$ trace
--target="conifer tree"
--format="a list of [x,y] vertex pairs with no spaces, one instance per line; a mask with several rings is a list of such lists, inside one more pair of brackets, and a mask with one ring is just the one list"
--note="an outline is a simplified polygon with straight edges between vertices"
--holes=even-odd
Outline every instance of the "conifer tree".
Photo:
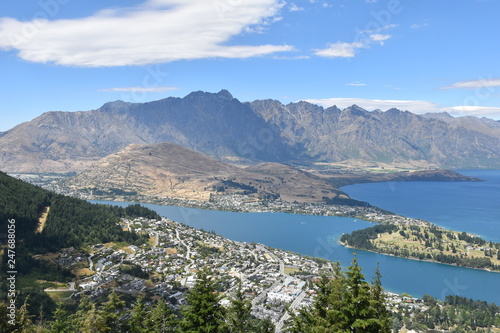
[[334,266],[332,277],[323,275],[316,283],[317,296],[312,306],[298,310],[298,314],[292,314],[292,325],[289,331],[294,333],[321,332],[352,333],[356,332],[363,333],[390,333],[389,322],[389,313],[386,308],[386,303],[380,281],[381,276],[379,270],[375,273],[374,284],[372,288],[365,279],[355,257],[345,273],[341,269],[338,263]]
[[76,312],[72,317],[74,324],[78,327],[83,327],[84,322],[87,317],[87,312],[91,310],[92,306],[92,305],[88,297],[84,294],[83,294],[82,298],[81,298]]
[[146,333],[151,332],[151,326],[149,320],[149,315],[146,309],[145,299],[141,294],[133,306],[130,312],[130,317],[127,322],[128,332],[133,333]]
[[50,333],[72,333],[78,330],[77,329],[74,321],[67,311],[66,312],[62,306],[63,305],[59,305],[55,311],[53,320],[50,322],[50,326],[47,332]]
[[151,311],[149,319],[151,323],[146,326],[153,332],[162,333],[173,333],[178,331],[177,329],[179,325],[179,320],[171,307],[166,303],[164,299],[160,299],[157,304],[155,308]]
[[97,310],[95,303],[91,303],[89,310],[85,312],[85,316],[81,320],[79,326],[82,333],[98,333],[109,332],[108,327],[104,326],[104,321],[100,311]]
[[374,308],[378,322],[380,332],[390,332],[390,322],[391,314],[387,307],[387,301],[383,289],[381,282],[381,277],[380,268],[378,263],[376,269],[372,282],[371,292],[372,296],[372,307]]
[[108,300],[102,304],[101,308],[99,309],[98,314],[102,319],[102,328],[103,332],[120,332],[120,325],[119,321],[120,315],[120,311],[125,307],[125,302],[118,296],[114,290],[108,295]]
[[29,296],[27,296],[23,304],[19,309],[16,314],[15,324],[14,327],[11,327],[11,332],[20,333],[30,333],[35,332],[34,326],[32,320],[33,316],[29,314],[28,308],[29,306]]
[[244,333],[250,331],[251,327],[251,318],[252,320],[251,311],[251,303],[247,300],[245,300],[244,295],[242,291],[241,280],[240,280],[235,294],[228,309],[226,319],[229,331],[232,333]]
[[182,309],[183,320],[181,321],[181,325],[182,332],[203,333],[219,333],[224,331],[224,317],[225,313],[224,309],[219,303],[219,297],[216,290],[215,284],[211,279],[211,277],[206,269],[197,273],[197,281],[193,288],[188,292],[187,299],[188,305]]

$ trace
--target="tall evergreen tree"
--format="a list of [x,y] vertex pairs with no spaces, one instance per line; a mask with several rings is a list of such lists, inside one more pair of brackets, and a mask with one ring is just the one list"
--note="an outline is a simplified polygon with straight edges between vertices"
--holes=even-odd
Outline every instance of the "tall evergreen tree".
[[380,272],[376,273],[373,286],[366,282],[355,257],[345,273],[342,272],[338,263],[334,267],[333,276],[322,276],[316,283],[317,296],[312,306],[299,310],[298,314],[292,314],[292,326],[289,331],[297,333],[315,332],[313,333],[327,332],[350,333],[386,333],[390,332],[389,323],[389,314],[386,308],[386,303],[380,282]]
[[118,296],[114,290],[108,295],[108,300],[102,304],[101,308],[99,309],[98,313],[102,318],[103,332],[121,332],[120,324],[119,319],[121,315],[120,311],[124,308],[125,302]]
[[29,306],[29,295],[25,300],[23,304],[19,309],[16,314],[15,323],[14,327],[11,328],[11,332],[18,333],[34,333],[35,329],[32,320],[33,316],[29,314],[28,308]]
[[128,320],[126,325],[128,329],[128,332],[133,333],[146,333],[151,332],[151,326],[149,318],[149,314],[146,309],[145,301],[143,296],[139,296],[137,300],[134,304],[130,312],[130,316]]
[[249,332],[251,325],[251,303],[245,299],[242,291],[241,280],[240,280],[235,294],[228,309],[226,319],[228,327],[230,332],[238,333]]
[[197,277],[197,281],[194,287],[188,292],[187,299],[188,305],[182,309],[183,320],[180,325],[182,332],[203,333],[218,333],[224,331],[224,317],[225,313],[224,309],[219,303],[220,298],[218,296],[215,284],[211,279],[207,269],[198,272]]
[[73,319],[65,309],[60,304],[55,311],[53,321],[50,322],[50,326],[47,333],[72,333],[77,331],[77,327]]
[[156,305],[156,307],[151,311],[149,319],[150,323],[146,327],[151,328],[151,332],[160,333],[171,333],[178,332],[179,319],[174,312],[172,308],[166,303],[164,299],[160,299]]
[[85,312],[85,316],[81,320],[79,326],[81,333],[98,333],[109,332],[108,327],[104,326],[104,321],[100,312],[96,306],[93,302],[90,306],[89,310]]
[[387,300],[382,287],[381,280],[382,274],[381,276],[379,264],[377,264],[376,270],[372,282],[371,293],[371,297],[372,307],[374,308],[378,322],[380,332],[390,332],[390,324],[391,314],[387,307]]

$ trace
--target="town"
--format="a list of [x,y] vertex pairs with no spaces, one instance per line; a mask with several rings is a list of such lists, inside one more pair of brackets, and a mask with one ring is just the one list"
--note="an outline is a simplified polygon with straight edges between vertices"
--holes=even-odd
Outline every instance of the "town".
[[[270,318],[276,327],[276,332],[280,332],[286,325],[289,312],[312,303],[316,292],[312,282],[324,272],[329,272],[332,268],[332,262],[319,258],[306,257],[299,254],[271,248],[261,244],[232,241],[209,231],[199,230],[167,219],[155,220],[144,218],[133,219],[122,219],[121,225],[123,229],[150,235],[150,243],[139,246],[123,244],[95,244],[87,253],[71,248],[63,250],[52,260],[63,267],[82,273],[77,281],[58,289],[50,288],[45,291],[54,294],[61,292],[74,299],[80,299],[84,294],[92,298],[97,298],[111,290],[121,293],[136,296],[143,294],[162,297],[168,300],[171,306],[177,310],[186,303],[187,292],[196,282],[196,272],[207,266],[218,284],[218,290],[223,296],[221,304],[229,304],[229,299],[241,282],[241,288],[252,304],[252,314],[259,318]],[[391,306],[395,310],[401,307],[412,309],[423,307],[422,301],[414,298],[387,293]]]

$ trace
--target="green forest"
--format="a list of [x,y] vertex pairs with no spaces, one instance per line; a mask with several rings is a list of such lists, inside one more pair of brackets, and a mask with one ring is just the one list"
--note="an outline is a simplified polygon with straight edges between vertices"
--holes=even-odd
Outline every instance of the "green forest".
[[[16,240],[21,247],[34,253],[42,253],[68,247],[77,247],[85,245],[115,241],[125,241],[132,244],[136,242],[143,242],[148,238],[122,230],[118,223],[121,217],[143,217],[160,219],[159,215],[155,212],[139,205],[133,205],[126,208],[115,206],[93,204],[86,201],[54,193],[11,177],[0,171],[0,230],[4,240],[7,229],[8,220],[15,220]],[[36,233],[41,214],[48,206],[50,209],[45,226],[42,232]]]

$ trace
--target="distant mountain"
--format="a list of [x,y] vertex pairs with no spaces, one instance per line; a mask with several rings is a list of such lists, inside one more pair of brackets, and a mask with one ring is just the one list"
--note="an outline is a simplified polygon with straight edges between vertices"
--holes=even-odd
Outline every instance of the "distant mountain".
[[232,160],[251,159],[261,161],[282,161],[291,159],[293,151],[288,145],[283,144],[278,129],[269,125],[246,104],[242,104],[227,91],[223,90],[217,94],[201,92],[194,92],[183,98],[170,98],[148,103],[127,103],[120,101],[105,104],[100,109],[84,112],[48,112],[33,120],[19,125],[4,133],[0,139],[0,170],[14,172],[62,172],[83,170],[92,163],[131,144],[148,144],[166,142],[173,142],[204,153],[222,160]]
[[500,129],[495,122],[473,117],[457,118],[443,116],[422,116],[396,109],[369,112],[355,105],[342,110],[334,106],[326,109],[316,105],[305,102],[292,103],[285,105],[275,100],[259,100],[251,103],[252,109],[263,117],[267,122],[281,130],[281,136],[291,145],[304,147],[309,155],[319,161],[330,162],[359,162],[397,164],[406,164],[411,167],[422,166],[453,168],[500,168]]
[[256,198],[280,198],[287,201],[310,202],[322,202],[324,197],[331,198],[339,197],[348,198],[345,194],[331,185],[324,179],[288,166],[276,163],[265,163],[247,168],[241,168],[223,163],[213,158],[175,144],[165,143],[149,145],[131,145],[120,151],[104,158],[77,176],[66,181],[65,186],[76,189],[80,192],[112,194],[137,194],[161,197],[170,197],[197,200],[209,200],[210,194],[221,193],[247,194]]
[[333,163],[355,164],[359,165],[384,164],[423,168],[428,167],[463,168],[500,168],[500,123],[490,119],[471,117],[454,118],[444,114],[419,115],[395,109],[369,112],[355,105],[342,110],[334,106],[326,109],[306,102],[291,103],[287,105],[275,100],[264,100],[242,103],[225,90],[218,93],[194,92],[183,98],[169,98],[147,103],[129,103],[118,101],[107,103],[97,110],[74,112],[49,112],[0,134],[0,170],[11,172],[63,172],[84,170],[93,163],[132,144],[175,143],[226,162]]

